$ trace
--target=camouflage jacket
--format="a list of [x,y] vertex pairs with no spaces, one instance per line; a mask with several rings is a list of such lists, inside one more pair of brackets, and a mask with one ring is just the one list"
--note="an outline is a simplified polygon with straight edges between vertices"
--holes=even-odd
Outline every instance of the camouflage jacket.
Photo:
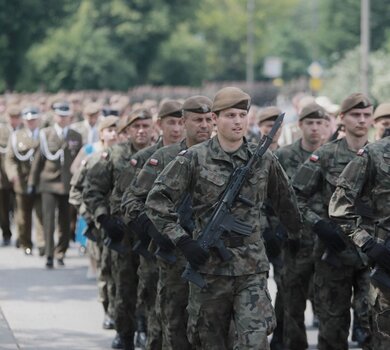
[[[349,162],[356,156],[356,152],[349,150],[345,137],[328,143],[322,146],[314,152],[312,154],[299,169],[293,180],[293,186],[296,192],[299,206],[305,221],[310,229],[318,220],[329,218],[328,213],[328,208],[331,197],[336,188],[338,178]],[[348,248],[339,255],[344,264],[353,265],[361,263],[351,242],[348,242]],[[325,250],[325,246],[322,242],[318,240],[318,245],[315,249],[315,256],[320,258]],[[311,201],[313,196],[320,195],[320,206],[311,206]]]
[[[147,198],[146,204],[147,214],[160,232],[170,237],[174,243],[187,234],[183,227],[179,225],[176,209],[184,193],[188,192],[192,197],[195,222],[194,238],[197,238],[210,219],[214,207],[224,190],[234,169],[246,163],[257,145],[245,143],[233,154],[224,153],[216,136],[209,140],[183,151],[161,172]],[[230,234],[223,237],[227,247],[233,254],[232,260],[223,263],[217,253],[212,250],[210,258],[206,264],[201,267],[200,271],[209,274],[238,276],[268,271],[269,265],[262,238],[260,229],[262,213],[261,208],[265,198],[269,196],[274,209],[279,215],[283,223],[288,229],[292,238],[299,238],[299,233],[301,226],[301,220],[294,193],[283,170],[277,160],[270,152],[266,152],[263,158],[254,162],[252,170],[241,191],[242,195],[255,203],[254,207],[249,207],[238,201],[232,210],[232,215],[252,226],[252,234],[243,240],[242,246],[229,247],[229,240],[237,236]]]
[[87,173],[84,190],[83,191],[83,201],[92,214],[95,219],[104,214],[107,215],[114,214],[116,213],[112,210],[111,197],[112,191],[116,182],[117,182],[122,173],[124,168],[128,165],[132,156],[136,151],[131,142],[127,142],[125,143],[117,144],[108,149],[100,154],[100,160],[91,166]]
[[[390,236],[390,137],[385,138],[367,146],[358,152],[358,156],[352,160],[344,170],[338,180],[336,190],[331,199],[329,207],[329,213],[330,217],[341,220],[346,225],[343,225],[346,232],[352,239],[355,244],[360,247],[373,235],[384,240]],[[375,224],[375,230],[369,231],[365,226],[363,217],[357,213],[356,206],[358,199],[366,196],[371,200],[373,211],[373,220]]]

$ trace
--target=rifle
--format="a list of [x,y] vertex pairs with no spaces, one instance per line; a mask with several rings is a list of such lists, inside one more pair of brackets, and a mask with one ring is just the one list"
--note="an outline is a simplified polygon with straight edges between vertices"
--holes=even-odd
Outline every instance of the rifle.
[[[252,227],[244,222],[234,218],[231,214],[231,210],[235,202],[238,201],[250,207],[256,204],[239,194],[252,169],[252,164],[263,156],[272,142],[275,134],[282,124],[284,117],[284,112],[277,118],[272,129],[269,134],[263,136],[253,154],[244,166],[237,167],[233,172],[231,176],[228,184],[222,195],[221,199],[217,202],[210,219],[202,233],[199,236],[197,240],[201,247],[207,251],[211,248],[216,248],[220,257],[224,261],[228,261],[232,259],[233,255],[226,247],[221,237],[226,232],[234,232],[242,236],[249,236],[252,232]],[[194,269],[188,262],[181,277],[195,284],[201,288],[206,287],[206,283],[199,272]]]

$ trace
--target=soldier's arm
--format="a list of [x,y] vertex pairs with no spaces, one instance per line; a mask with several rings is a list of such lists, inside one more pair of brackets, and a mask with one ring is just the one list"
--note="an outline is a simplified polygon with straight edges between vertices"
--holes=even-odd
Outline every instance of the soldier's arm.
[[180,227],[178,215],[176,211],[177,206],[182,197],[182,193],[190,192],[191,181],[192,177],[193,166],[190,155],[183,156],[179,155],[175,160],[168,164],[157,178],[148,196],[145,204],[146,208],[146,213],[160,233],[167,236],[175,243],[181,238],[188,235],[182,226]]
[[17,180],[18,177],[17,164],[16,158],[13,151],[11,146],[9,144],[8,152],[6,153],[5,160],[5,168],[8,179],[13,182]]
[[284,226],[287,229],[289,238],[294,239],[300,238],[302,226],[302,220],[294,190],[290,184],[287,176],[283,169],[275,157],[273,157],[270,168],[268,190],[268,197],[271,201],[273,210],[274,210]]
[[338,180],[336,189],[330,200],[329,209],[329,216],[333,219],[337,220],[343,227],[345,233],[349,235],[357,246],[361,247],[371,238],[370,234],[360,226],[363,222],[362,218],[357,212],[355,208],[355,202],[361,195],[363,191],[365,192],[369,191],[370,184],[373,180],[370,175],[370,160],[369,155],[366,154],[356,157],[349,163],[343,171]]
[[298,205],[303,217],[305,224],[307,224],[311,227],[322,218],[313,210],[309,204],[310,200],[319,189],[321,185],[322,178],[322,174],[320,160],[318,154],[313,154],[309,159],[304,162],[298,170],[297,173],[292,182],[293,187],[295,191],[298,202]]
[[35,153],[34,155],[34,159],[32,163],[29,175],[28,182],[28,186],[36,187],[39,185],[39,181],[40,175],[43,169],[46,159],[39,148],[38,148]]

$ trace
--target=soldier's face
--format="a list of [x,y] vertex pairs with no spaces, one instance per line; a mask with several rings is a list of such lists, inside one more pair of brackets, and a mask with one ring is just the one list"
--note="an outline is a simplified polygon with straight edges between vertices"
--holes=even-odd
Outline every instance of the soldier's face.
[[[259,129],[262,137],[264,134],[265,136],[269,134],[271,130],[275,123],[275,121],[273,120],[266,120],[259,124]],[[280,137],[282,130],[280,127],[273,138],[273,142],[271,143],[277,143]]]
[[22,124],[22,120],[21,116],[15,116],[13,115],[9,117],[9,123],[13,129],[14,129],[18,127]]
[[89,125],[92,127],[96,125],[99,115],[99,113],[97,113],[95,114],[87,115],[86,120],[87,120]]
[[320,143],[322,140],[322,135],[325,128],[325,119],[320,119],[306,118],[299,122],[299,126],[302,132],[302,136],[305,141],[310,144],[314,145]]
[[150,143],[153,131],[152,125],[153,123],[152,119],[141,119],[134,121],[128,128],[127,134],[128,133],[132,142],[136,148],[142,148],[146,146]]
[[117,136],[116,127],[112,126],[114,127],[104,128],[100,133],[100,138],[102,141],[105,147],[109,147],[116,143],[117,141]]
[[39,119],[30,119],[25,121],[26,125],[30,130],[34,130],[38,127],[39,123]]
[[214,124],[212,117],[212,112],[202,114],[189,112],[186,113],[184,120],[185,125],[186,135],[188,146],[200,143],[210,138],[213,130]]
[[246,135],[248,123],[248,112],[245,110],[234,108],[228,108],[230,109],[223,110],[219,112],[219,116],[213,113],[213,119],[217,127],[218,138],[223,138],[227,142],[236,142],[243,139],[242,138]]
[[158,121],[158,125],[162,132],[162,134],[164,145],[168,145],[176,143],[183,139],[184,131],[184,122],[183,118],[180,118],[168,116]]
[[378,138],[382,138],[382,137],[384,133],[385,129],[390,128],[390,116],[385,116],[387,117],[382,117],[376,120],[374,126],[376,130],[376,133]]
[[344,124],[346,133],[347,134],[357,137],[361,137],[367,135],[369,127],[372,125],[373,113],[373,107],[368,107],[363,109],[353,109],[344,114],[340,115],[341,122]]
[[64,128],[70,124],[71,120],[71,116],[61,116],[57,114],[55,116],[55,120],[58,125],[62,128]]

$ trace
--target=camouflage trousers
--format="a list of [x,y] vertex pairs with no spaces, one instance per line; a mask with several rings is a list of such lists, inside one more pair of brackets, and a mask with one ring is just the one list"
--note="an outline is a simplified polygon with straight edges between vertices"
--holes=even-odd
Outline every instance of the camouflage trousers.
[[267,277],[266,272],[252,275],[237,276],[202,275],[209,286],[202,290],[194,285],[190,284],[189,303],[187,308],[189,316],[187,332],[190,343],[195,349],[224,350],[228,349],[228,343],[230,323],[233,318],[237,336],[235,348],[240,350],[251,349],[269,349],[267,335],[271,334],[276,325],[275,314],[267,286]]
[[186,309],[188,302],[188,283],[181,278],[181,275],[184,270],[185,262],[184,258],[180,257],[179,252],[175,252],[176,256],[181,260],[174,264],[170,264],[158,259],[159,273],[159,279],[157,287],[156,309],[158,316],[161,321],[162,335],[162,348],[165,350],[173,350],[178,349],[185,350],[192,349],[188,341],[186,331],[188,316]]
[[137,298],[137,287],[138,279],[136,274],[138,263],[138,258],[131,250],[131,242],[125,237],[122,243],[127,249],[127,254],[119,254],[113,251],[111,252],[112,258],[112,270],[115,282],[116,291],[115,300],[115,318],[114,316],[116,330],[124,342],[133,344],[134,334],[136,327],[135,313]]
[[305,323],[305,316],[306,302],[309,297],[309,292],[314,272],[314,259],[312,255],[313,247],[306,247],[301,249],[295,257],[292,257],[286,249],[285,253],[283,277],[284,302],[284,345],[286,349],[297,350],[307,349],[308,345]]
[[390,293],[386,294],[382,293],[380,290],[375,288],[371,285],[370,294],[370,302],[372,305],[372,337],[371,346],[373,350],[386,350],[390,349]]
[[271,350],[275,347],[282,346],[284,342],[283,340],[284,328],[284,293],[282,281],[282,275],[283,261],[280,255],[277,260],[275,259],[269,259],[273,266],[274,276],[274,280],[276,284],[277,290],[274,307],[275,311],[276,321],[276,328],[274,329],[272,339],[270,344]]
[[348,349],[348,339],[350,323],[350,313],[352,294],[354,292],[354,304],[356,313],[359,319],[359,323],[361,327],[369,330],[369,307],[368,303],[369,281],[369,268],[363,268],[358,269],[352,266],[335,267],[324,261],[316,261],[315,267],[314,284],[315,303],[319,319],[318,349],[323,350],[341,350]]
[[160,350],[162,342],[161,325],[156,313],[156,300],[158,277],[158,271],[156,263],[154,260],[147,260],[140,255],[140,263],[137,271],[138,279],[139,279],[137,293],[137,314],[143,314],[146,316],[147,324],[147,337],[146,350]]

